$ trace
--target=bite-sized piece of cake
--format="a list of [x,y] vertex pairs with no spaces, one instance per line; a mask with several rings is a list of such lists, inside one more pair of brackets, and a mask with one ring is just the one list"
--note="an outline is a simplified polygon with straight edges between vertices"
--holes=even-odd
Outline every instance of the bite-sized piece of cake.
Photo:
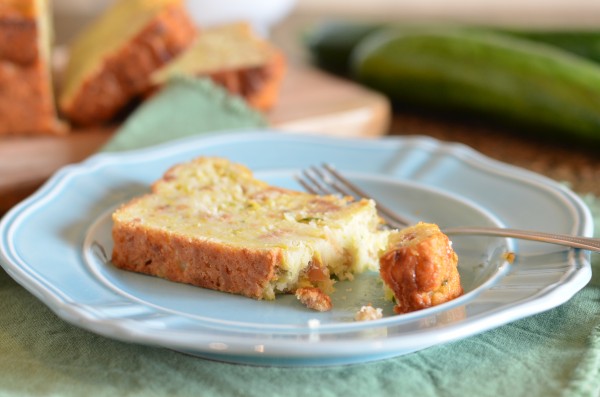
[[241,96],[253,107],[260,110],[267,110],[274,106],[277,100],[286,65],[284,56],[280,51],[267,41],[257,36],[252,30],[248,23],[240,22],[211,28],[203,30],[193,45],[181,54],[173,61],[156,71],[152,76],[152,81],[155,86],[160,86],[173,76],[180,75],[203,77],[209,77],[232,93]]
[[421,222],[415,225],[390,234],[387,251],[380,257],[380,274],[385,286],[395,299],[396,305],[393,310],[397,313],[405,313],[430,307],[449,301],[461,295],[463,291],[457,266],[458,258],[448,237],[436,225]]
[[295,294],[298,300],[306,306],[311,309],[323,312],[328,311],[333,307],[330,296],[328,295],[320,289],[315,287],[304,287],[296,289]]
[[51,29],[50,12],[47,0],[0,0],[0,134],[51,134],[66,132],[66,126],[58,120],[55,107],[50,65]]
[[86,29],[70,47],[70,55],[65,74],[59,102],[60,110],[74,123],[80,125],[98,124],[110,120],[136,97],[148,89],[150,82],[150,74],[173,58],[192,43],[196,35],[196,29],[181,0],[121,0],[116,2],[101,17]]
[[371,200],[356,201],[338,196],[320,196],[275,187],[256,179],[248,168],[221,158],[203,157],[173,167],[158,181],[153,184],[151,193],[131,200],[114,212],[112,264],[120,268],[161,277],[170,280],[259,299],[274,299],[277,293],[298,293],[299,300],[318,310],[329,310],[328,295],[333,289],[334,279],[351,279],[354,274],[370,269],[377,269],[379,254],[386,246],[388,232],[379,230],[380,219]]

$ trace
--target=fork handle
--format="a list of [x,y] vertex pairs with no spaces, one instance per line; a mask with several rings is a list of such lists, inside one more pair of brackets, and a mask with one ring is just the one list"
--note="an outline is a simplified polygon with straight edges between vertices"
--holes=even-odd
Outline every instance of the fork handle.
[[556,244],[593,251],[600,252],[600,238],[590,238],[570,235],[523,230],[486,227],[455,227],[443,229],[443,232],[450,235],[483,235],[515,238]]

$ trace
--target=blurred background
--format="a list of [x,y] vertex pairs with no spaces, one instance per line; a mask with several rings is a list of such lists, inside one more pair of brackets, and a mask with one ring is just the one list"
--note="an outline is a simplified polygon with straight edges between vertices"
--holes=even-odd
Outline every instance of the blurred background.
[[[525,27],[529,29],[592,29],[600,25],[600,1],[593,0],[387,0],[352,1],[336,0],[225,0],[221,1],[205,0],[185,0],[192,15],[201,28],[239,20],[251,21],[256,30],[284,48],[288,57],[295,62],[306,62],[306,50],[302,42],[303,34],[323,22],[332,19],[341,19],[349,21],[360,21],[429,22],[442,23],[450,22],[512,27]],[[53,0],[56,45],[65,45],[109,5],[116,0]]]
[[297,12],[307,13],[331,14],[353,16],[363,18],[380,18],[404,21],[418,19],[471,22],[486,22],[490,23],[539,25],[546,26],[550,24],[554,26],[565,25],[575,23],[579,25],[594,25],[600,21],[600,2],[592,0],[457,0],[376,0],[353,2],[338,0],[321,1],[317,0],[298,0]]
[[[186,0],[196,20],[203,25],[207,25],[241,19],[250,19],[255,22],[255,26],[264,32],[293,14],[299,20],[306,21],[334,16],[358,19],[381,19],[401,21],[425,20],[430,21],[454,21],[538,27],[592,27],[600,24],[600,2],[595,0],[403,0],[371,0],[367,1],[321,0],[225,0],[221,1],[201,0]],[[58,43],[64,43],[114,0],[54,0],[55,22]]]
[[[259,0],[255,1],[239,0],[226,0],[222,1],[204,0],[185,0],[191,15],[200,27],[204,27],[242,20],[251,21],[256,30],[266,35],[271,27],[289,16],[294,8],[297,0]],[[65,44],[115,0],[53,0],[54,14],[54,24],[57,44]]]
[[[347,21],[451,22],[523,28],[530,30],[591,30],[600,33],[600,0],[375,0],[363,1],[329,0],[185,0],[192,16],[201,28],[232,21],[246,20],[252,22],[257,31],[272,41],[284,51],[291,69],[288,75],[281,106],[272,115],[277,118],[279,109],[296,112],[300,107],[307,108],[306,97],[299,98],[293,79],[299,76],[293,69],[313,66],[305,40],[307,33],[327,20],[338,19]],[[395,107],[384,132],[391,135],[422,134],[449,141],[464,143],[491,157],[544,174],[560,181],[566,181],[578,192],[600,194],[600,158],[597,154],[597,146],[570,147],[568,138],[558,142],[528,135],[526,128],[507,128],[491,123],[484,123],[476,117],[458,119],[440,117],[436,114],[415,112],[401,107]],[[56,45],[66,48],[68,43],[103,10],[115,0],[53,0],[53,11]],[[355,93],[354,81],[342,80],[351,87],[342,87],[337,94],[332,90],[332,96],[345,98],[347,92]],[[296,84],[306,91],[324,89],[320,83],[313,87],[299,80]],[[105,138],[97,133],[98,138],[89,145],[91,149]],[[339,88],[339,76],[326,76]],[[87,151],[67,159],[73,162],[85,156]],[[600,130],[592,136],[595,146],[600,140]],[[335,129],[347,131],[336,122],[331,124]]]

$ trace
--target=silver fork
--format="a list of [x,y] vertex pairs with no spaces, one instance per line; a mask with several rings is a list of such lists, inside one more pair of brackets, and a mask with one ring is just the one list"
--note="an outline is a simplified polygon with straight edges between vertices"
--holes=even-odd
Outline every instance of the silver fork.
[[[442,229],[445,234],[480,235],[506,237],[550,243],[593,251],[600,252],[600,239],[562,234],[504,228],[466,226]],[[319,166],[313,166],[296,176],[296,180],[309,192],[315,194],[340,194],[356,197],[374,199],[361,189],[346,178],[330,164],[323,164]],[[409,226],[411,222],[377,202],[377,207],[379,214],[389,226],[400,229]]]

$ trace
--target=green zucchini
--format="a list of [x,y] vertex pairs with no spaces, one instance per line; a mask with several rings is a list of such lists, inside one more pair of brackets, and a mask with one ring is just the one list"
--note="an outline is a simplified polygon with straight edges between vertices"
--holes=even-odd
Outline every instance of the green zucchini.
[[384,93],[397,102],[433,109],[465,113],[549,135],[558,133],[576,140],[600,143],[600,67],[589,61],[551,46],[484,30],[451,28],[407,30],[386,29],[378,31],[361,40],[352,53],[352,74],[357,80]]
[[360,23],[341,21],[328,21],[319,25],[307,33],[304,42],[308,49],[309,54],[314,64],[323,69],[336,74],[345,75],[349,72],[349,64],[352,51],[359,42],[370,34],[382,28],[385,25],[372,23]]
[[522,30],[498,29],[497,32],[520,38],[547,44],[557,47],[600,64],[600,31],[590,30],[559,30],[555,31],[543,30]]
[[[349,71],[349,64],[352,52],[359,42],[370,34],[383,29],[410,30],[421,27],[422,24],[400,23],[357,22],[341,20],[332,20],[321,23],[308,32],[305,38],[305,43],[314,64],[330,72],[342,75],[347,75]],[[573,53],[593,61],[600,63],[600,31],[592,30],[535,30],[483,27],[473,27],[477,30],[486,30],[551,45]],[[463,30],[470,27],[462,26]]]

